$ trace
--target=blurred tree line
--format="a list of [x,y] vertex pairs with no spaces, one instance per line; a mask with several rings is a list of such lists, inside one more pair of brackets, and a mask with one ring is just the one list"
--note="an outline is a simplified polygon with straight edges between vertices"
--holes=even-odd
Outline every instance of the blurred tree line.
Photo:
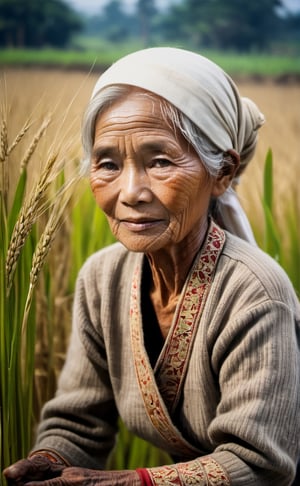
[[67,3],[62,0],[0,0],[0,46],[11,47],[36,47],[49,46],[62,47],[67,45],[72,35],[82,29],[83,25],[78,15],[71,9]]
[[249,1],[239,0],[176,0],[165,10],[158,9],[154,0],[137,0],[134,12],[124,10],[122,0],[110,0],[98,14],[90,16],[80,14],[72,9],[65,0],[0,0],[0,46],[11,47],[41,47],[45,46],[66,47],[76,33],[98,37],[105,40],[118,43],[138,39],[145,45],[173,42],[194,47],[237,50],[242,52],[253,51],[267,51],[274,47],[274,43],[283,42],[300,42],[300,8],[295,14],[285,9],[283,0],[253,0]]
[[93,18],[87,19],[86,28],[89,33],[95,35],[100,35],[108,40],[117,42],[138,36],[142,39],[145,45],[161,42],[174,42],[192,46],[196,48],[203,47],[218,49],[229,49],[239,51],[268,50],[274,45],[274,41],[300,41],[300,4],[298,13],[292,13],[285,9],[284,4],[281,0],[253,0],[249,1],[239,0],[178,0],[164,12],[157,9],[154,0],[137,0],[135,12],[129,14],[124,11],[120,0],[111,0],[101,13]]

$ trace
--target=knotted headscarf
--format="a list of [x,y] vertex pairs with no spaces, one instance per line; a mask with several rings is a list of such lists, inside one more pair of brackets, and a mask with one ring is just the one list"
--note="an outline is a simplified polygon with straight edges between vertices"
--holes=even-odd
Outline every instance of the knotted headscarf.
[[[239,154],[241,164],[237,175],[242,172],[254,153],[257,140],[257,130],[264,122],[264,117],[253,102],[247,98],[241,97],[233,80],[217,65],[201,55],[178,48],[158,47],[134,52],[120,59],[101,75],[96,84],[93,92],[92,98],[103,88],[111,85],[122,84],[134,86],[147,90],[164,98],[186,115],[221,152],[235,151]],[[240,236],[253,242],[252,234],[239,233],[239,227],[245,227],[245,215],[234,192],[232,190],[229,198],[226,202],[226,195],[222,198],[225,228]],[[239,225],[239,218],[243,219]]]

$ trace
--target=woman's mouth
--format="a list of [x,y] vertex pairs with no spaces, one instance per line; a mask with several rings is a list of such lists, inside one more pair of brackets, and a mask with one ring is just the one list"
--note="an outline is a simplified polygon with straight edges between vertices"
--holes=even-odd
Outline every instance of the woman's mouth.
[[120,221],[121,224],[126,227],[129,231],[136,232],[140,232],[151,229],[156,226],[162,222],[162,220],[127,220],[125,219]]

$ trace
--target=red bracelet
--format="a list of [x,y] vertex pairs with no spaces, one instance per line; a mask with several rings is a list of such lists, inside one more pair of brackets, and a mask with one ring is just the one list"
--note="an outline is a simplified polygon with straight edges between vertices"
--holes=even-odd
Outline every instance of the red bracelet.
[[143,468],[139,468],[135,470],[138,474],[142,483],[142,486],[153,486],[151,478],[147,470],[148,469]]

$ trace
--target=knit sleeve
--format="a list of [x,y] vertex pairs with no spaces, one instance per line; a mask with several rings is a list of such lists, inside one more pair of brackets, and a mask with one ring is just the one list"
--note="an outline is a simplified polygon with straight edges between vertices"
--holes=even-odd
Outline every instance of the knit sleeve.
[[107,367],[106,355],[103,340],[101,334],[101,326],[96,321],[99,317],[100,295],[95,299],[96,293],[93,289],[95,285],[90,276],[81,273],[77,282],[74,302],[72,334],[65,364],[60,377],[55,397],[46,404],[43,409],[35,449],[52,448],[62,455],[70,464],[98,469],[104,467],[109,453],[114,446],[117,427],[117,413]]
[[211,362],[214,370],[218,375],[220,387],[220,400],[215,418],[211,422],[208,431],[211,441],[216,446],[211,456],[228,471],[232,486],[243,484],[261,486],[272,484],[272,486],[283,486],[292,484],[299,453],[299,408],[300,404],[299,387],[299,344],[297,340],[299,325],[291,308],[282,301],[268,300],[236,315],[230,324],[220,332],[213,349]]
[[166,484],[186,486],[192,484],[203,486],[287,486],[293,483],[299,451],[299,354],[297,340],[296,323],[292,311],[282,302],[266,301],[234,317],[229,325],[219,331],[212,350],[211,365],[219,381],[220,389],[220,399],[216,415],[209,425],[208,434],[215,449],[209,454],[187,462],[146,469],[154,486]]

